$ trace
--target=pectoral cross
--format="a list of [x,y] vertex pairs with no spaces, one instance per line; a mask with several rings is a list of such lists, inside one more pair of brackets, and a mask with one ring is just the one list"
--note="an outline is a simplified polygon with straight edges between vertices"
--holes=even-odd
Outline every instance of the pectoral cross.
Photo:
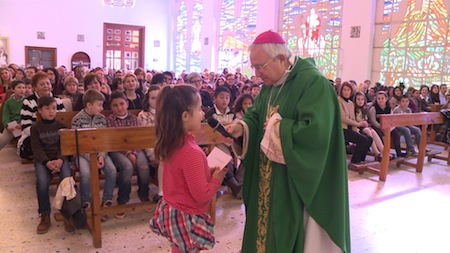
[[267,124],[267,123],[272,116],[278,112],[279,105],[273,106],[269,105],[266,116],[266,120],[264,124],[264,130],[266,126]]

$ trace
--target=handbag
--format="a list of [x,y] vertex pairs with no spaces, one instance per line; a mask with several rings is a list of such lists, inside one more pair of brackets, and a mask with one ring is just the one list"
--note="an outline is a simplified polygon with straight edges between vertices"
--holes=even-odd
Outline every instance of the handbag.
[[82,206],[81,198],[79,192],[78,187],[74,186],[77,193],[75,197],[70,200],[64,199],[62,206],[60,210],[60,211],[64,218],[70,222],[76,229],[81,229],[86,227],[87,223],[87,216],[85,210]]

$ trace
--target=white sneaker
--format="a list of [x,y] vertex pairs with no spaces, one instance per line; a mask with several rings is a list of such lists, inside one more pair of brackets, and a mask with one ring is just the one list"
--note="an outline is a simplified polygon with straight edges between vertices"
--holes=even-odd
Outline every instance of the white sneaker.
[[[101,207],[110,207],[112,205],[112,201],[110,200],[108,200],[104,202],[101,205]],[[104,222],[108,219],[108,216],[106,215],[102,215],[101,217],[101,221]]]

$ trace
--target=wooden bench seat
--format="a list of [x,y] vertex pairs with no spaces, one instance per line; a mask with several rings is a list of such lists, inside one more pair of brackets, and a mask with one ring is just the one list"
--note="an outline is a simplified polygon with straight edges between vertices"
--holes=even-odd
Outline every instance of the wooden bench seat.
[[447,152],[447,156],[442,155],[442,153],[441,151],[437,151],[433,150],[433,151],[428,153],[427,155],[428,159],[428,162],[430,162],[433,160],[431,159],[436,159],[446,161],[449,166],[450,164],[450,151]]
[[[389,114],[379,115],[381,127],[384,133],[384,147],[382,156],[382,160],[380,164],[376,163],[362,164],[358,166],[358,171],[361,175],[365,171],[371,172],[379,175],[379,181],[386,181],[389,164],[394,161],[398,167],[403,164],[411,167],[416,168],[416,172],[422,172],[426,152],[427,136],[426,130],[428,125],[435,124],[441,124],[444,122],[443,115],[439,112],[426,112],[422,113],[398,114]],[[422,126],[419,150],[417,157],[405,158],[400,158],[390,161],[391,140],[391,136],[390,132],[392,128],[403,126],[416,126],[421,125]],[[417,158],[416,163],[409,162],[411,161],[409,160]],[[380,165],[379,168],[374,165]]]
[[[62,122],[66,127],[70,129],[72,126],[72,120],[75,115],[79,113],[79,111],[70,111],[66,112],[57,112],[55,118],[58,121]],[[32,164],[34,160],[30,160],[21,158],[21,164]],[[138,109],[137,109],[135,110],[128,110],[129,112],[130,113],[136,116],[137,116],[140,111],[143,111]],[[101,113],[106,117],[108,117],[113,112],[109,110],[105,110]],[[36,114],[38,121],[41,117],[39,113]]]
[[[98,248],[102,246],[101,235],[101,225],[100,218],[102,214],[110,214],[124,212],[129,212],[148,209],[156,205],[150,202],[136,203],[117,206],[113,206],[109,208],[101,208],[101,206],[98,169],[96,159],[98,152],[106,152],[133,149],[141,149],[154,147],[155,141],[155,127],[125,127],[121,128],[82,129],[77,130],[67,129],[60,129],[61,141],[61,151],[62,155],[68,156],[77,154],[76,136],[78,136],[78,149],[80,153],[90,154],[91,184],[91,213],[88,222],[89,229],[93,237],[93,245]],[[206,124],[202,124],[201,129],[193,133],[196,137],[196,140],[199,145],[215,145],[220,143],[224,143],[224,137],[212,129]],[[215,219],[215,199],[211,203],[210,212],[214,221]]]

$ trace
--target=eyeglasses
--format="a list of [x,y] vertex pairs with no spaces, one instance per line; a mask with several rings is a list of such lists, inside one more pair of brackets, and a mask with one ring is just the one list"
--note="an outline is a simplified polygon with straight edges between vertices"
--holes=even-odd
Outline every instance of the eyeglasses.
[[268,64],[276,59],[276,57],[273,58],[264,64],[262,65],[252,65],[251,68],[255,71],[262,71]]
[[190,82],[192,83],[201,83],[204,81],[201,79],[195,79]]

